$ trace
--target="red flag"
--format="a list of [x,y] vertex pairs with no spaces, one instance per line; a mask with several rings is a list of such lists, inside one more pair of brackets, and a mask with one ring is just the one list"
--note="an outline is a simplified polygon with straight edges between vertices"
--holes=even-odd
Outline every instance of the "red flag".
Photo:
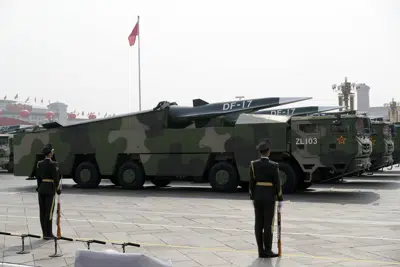
[[137,22],[131,33],[128,38],[130,46],[133,46],[134,45],[136,40],[136,36],[138,36],[139,32],[139,22]]

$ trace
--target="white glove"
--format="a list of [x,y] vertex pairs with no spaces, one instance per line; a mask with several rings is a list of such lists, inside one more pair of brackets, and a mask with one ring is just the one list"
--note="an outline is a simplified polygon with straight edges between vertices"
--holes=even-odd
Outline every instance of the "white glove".
[[283,202],[281,201],[279,201],[278,204],[278,208],[280,211],[283,205]]

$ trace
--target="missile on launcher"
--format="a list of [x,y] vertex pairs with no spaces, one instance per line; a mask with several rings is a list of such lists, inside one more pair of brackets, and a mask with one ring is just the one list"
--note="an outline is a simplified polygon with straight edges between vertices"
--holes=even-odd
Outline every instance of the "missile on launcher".
[[254,112],[255,114],[276,115],[300,116],[303,116],[330,111],[342,108],[344,108],[340,106],[307,106],[303,107],[297,107],[282,109],[275,109],[261,110]]

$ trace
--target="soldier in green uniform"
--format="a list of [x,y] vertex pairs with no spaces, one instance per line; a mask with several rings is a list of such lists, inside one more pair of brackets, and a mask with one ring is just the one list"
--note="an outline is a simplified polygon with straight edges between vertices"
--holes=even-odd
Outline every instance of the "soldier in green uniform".
[[261,155],[260,159],[251,162],[250,167],[250,178],[249,189],[250,197],[253,202],[255,214],[255,235],[258,248],[259,258],[269,258],[276,257],[279,255],[272,252],[273,229],[274,223],[275,206],[276,198],[278,201],[278,208],[281,208],[283,199],[279,174],[278,163],[274,162],[269,159],[270,149],[270,143],[268,139],[260,143],[257,148]]
[[40,214],[40,221],[42,229],[44,239],[50,239],[55,238],[52,231],[52,224],[53,214],[55,203],[55,192],[59,195],[61,194],[60,187],[60,181],[58,169],[58,163],[52,160],[53,155],[54,151],[51,144],[44,146],[42,152],[45,157],[45,159],[37,163],[37,169],[36,173],[37,181],[37,189],[39,202]]

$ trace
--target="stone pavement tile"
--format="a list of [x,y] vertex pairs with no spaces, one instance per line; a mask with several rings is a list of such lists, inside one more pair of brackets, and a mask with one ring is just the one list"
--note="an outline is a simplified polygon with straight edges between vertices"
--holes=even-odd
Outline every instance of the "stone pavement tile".
[[160,232],[167,231],[165,232],[170,232],[170,230],[166,229],[164,226],[160,225],[152,225],[148,224],[150,225],[142,224],[144,225],[137,225],[140,227],[138,228],[145,231],[148,230],[154,231],[161,230]]
[[193,231],[200,234],[212,235],[212,239],[213,238],[217,240],[218,240],[218,237],[230,237],[230,235],[220,230],[216,229],[205,229],[195,228],[191,230]]
[[388,251],[395,250],[399,251],[400,244],[399,243],[397,244],[381,245],[367,246],[361,246],[357,247],[357,249],[373,253],[377,252],[381,253],[383,251]]
[[215,254],[210,251],[206,251],[194,250],[195,249],[189,250],[183,249],[179,249],[180,252],[184,254],[191,259],[202,266],[216,265],[229,264],[231,264],[226,260]]
[[96,218],[102,218],[102,220],[116,221],[120,221],[122,222],[126,221],[126,218],[123,216],[117,213],[113,213],[103,212],[95,216],[94,216],[90,214],[92,213],[88,214],[85,213],[84,217],[96,220]]
[[163,240],[154,235],[150,234],[128,234],[128,240],[131,240],[136,243],[148,243],[161,244],[165,244],[165,242],[163,242]]
[[127,234],[130,235],[134,236],[135,235],[154,234],[156,236],[161,236],[165,234],[172,234],[178,232],[176,231],[171,231],[166,229],[164,230],[161,229],[157,230],[143,230],[139,228],[135,228],[131,229],[126,229]]
[[75,265],[75,253],[73,257],[63,257],[66,262],[66,266],[64,267],[74,267]]
[[200,267],[203,266],[198,263],[194,261],[190,260],[186,261],[173,261],[172,264],[173,267]]
[[125,232],[115,232],[105,231],[107,232],[102,232],[102,233],[105,237],[107,240],[116,241],[122,241],[127,242],[130,238],[130,236]]
[[132,224],[131,224],[125,223],[127,224],[112,224],[119,229],[127,229],[125,230],[134,229],[140,229],[140,227],[136,225]]
[[258,255],[256,251],[253,253],[246,253],[231,251],[233,252],[227,251],[228,252],[222,251],[218,251],[213,253],[224,259],[230,263],[236,266],[247,266],[252,263],[256,258],[257,260]]
[[296,246],[300,246],[302,247],[312,245],[325,245],[333,242],[331,242],[324,240],[320,239],[310,238],[311,239],[291,240],[290,243],[291,245]]
[[20,264],[28,262],[32,262],[34,261],[34,257],[33,254],[29,253],[30,254],[19,254],[13,253],[9,255],[4,255],[4,258],[3,256],[2,261],[11,263]]
[[336,242],[338,243],[333,243],[319,244],[318,246],[324,249],[328,250],[338,248],[338,249],[345,248],[350,248],[356,246],[356,244],[349,242]]
[[60,240],[58,243],[63,255],[68,254],[73,254],[78,250],[83,250],[87,249],[85,243],[81,242],[71,242]]
[[316,256],[304,254],[302,255],[296,255],[292,257],[288,257],[295,261],[299,263],[311,266],[313,265],[318,266],[323,264],[338,263],[343,262],[343,258],[347,258],[345,257],[341,257],[341,255],[331,256],[333,257],[325,256]]
[[393,261],[398,261],[400,264],[400,243],[397,248],[398,249],[392,250],[385,250],[377,252],[373,252],[373,253],[378,255],[382,257],[384,257]]
[[36,259],[35,257],[35,266],[46,267],[63,267],[68,266],[68,264],[64,258],[60,257],[61,258],[40,258]]
[[361,260],[367,260],[384,261],[388,260],[388,259],[382,256],[378,256],[378,253],[374,253],[362,250],[360,250],[356,248],[352,248],[350,249],[332,249],[332,251],[333,251],[344,256],[344,257],[353,258]]
[[115,229],[119,228],[114,225],[116,224],[108,223],[100,222],[91,220],[90,222],[89,222],[91,226],[97,229],[98,228],[105,228]]
[[[290,244],[291,246],[296,247],[298,252],[307,254],[315,256],[330,256],[334,255],[334,251],[333,253],[332,250],[328,249],[330,250],[324,249],[322,248],[317,245],[298,246],[291,244]],[[285,247],[283,247],[286,253],[287,249],[286,247]]]
[[170,224],[171,222],[172,221],[164,216],[157,215],[151,214],[141,214],[142,217],[146,219],[150,222],[160,224]]
[[[338,266],[349,267],[357,266],[358,267],[374,267],[378,266],[381,267],[386,265],[388,264],[384,262],[374,261],[369,261],[371,262],[365,261],[343,261],[339,263],[338,262]],[[392,267],[396,265],[391,265]]]
[[173,263],[178,262],[187,261],[191,261],[191,258],[190,258],[181,252],[177,250],[172,248],[158,247],[146,247],[146,251],[147,250],[149,255],[156,257],[162,260],[171,260]]
[[257,248],[253,243],[249,243],[245,241],[238,240],[234,240],[236,241],[232,241],[226,242],[223,244],[235,250],[248,250],[253,251],[251,250],[256,250]]
[[186,226],[191,225],[197,225],[198,223],[192,220],[182,217],[172,217],[174,218],[169,218],[173,223],[170,224],[173,225],[182,225]]
[[[397,243],[398,246],[400,246],[400,241],[395,242],[397,241],[375,239],[370,239],[364,238],[366,239],[357,239],[357,245],[358,243],[360,247],[375,246],[387,246],[394,245]],[[390,238],[391,236],[392,238],[396,236],[397,235],[392,235],[388,237]],[[365,236],[365,232],[363,235],[359,234],[361,235],[359,236]],[[399,235],[400,237],[400,234]]]

